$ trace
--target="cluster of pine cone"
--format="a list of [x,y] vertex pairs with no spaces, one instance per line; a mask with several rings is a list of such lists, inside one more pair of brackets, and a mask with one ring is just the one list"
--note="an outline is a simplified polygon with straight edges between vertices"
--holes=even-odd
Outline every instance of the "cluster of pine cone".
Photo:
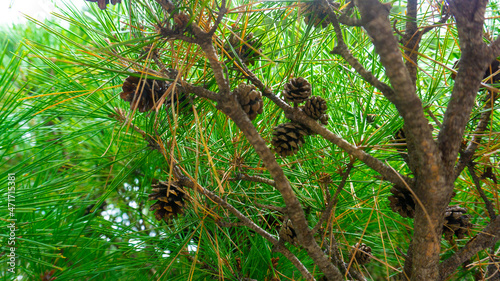
[[[466,215],[467,209],[459,206],[448,206],[445,211],[444,217],[445,217],[443,228],[443,233],[447,241],[451,241],[454,235],[459,239],[463,239],[473,225],[470,222],[470,216]],[[406,218],[414,218],[415,214],[415,201],[413,196],[410,192],[403,188],[395,186],[390,190],[392,194],[389,198],[391,209],[395,212]]]
[[169,182],[159,181],[158,183],[152,185],[152,193],[148,196],[150,200],[157,200],[149,209],[150,211],[154,211],[155,218],[158,220],[163,220],[167,222],[172,218],[177,217],[178,215],[183,213],[183,209],[185,205],[186,192],[183,186],[177,181]]
[[[307,102],[301,108],[308,116],[316,120],[319,120],[322,124],[326,125],[328,121],[328,115],[325,114],[327,107],[326,101],[322,98],[317,96],[311,96],[312,90],[311,84],[303,77],[299,77],[297,78],[292,78],[289,82],[284,85],[283,96],[287,102],[293,103],[296,105],[300,103]],[[288,122],[277,126],[273,130],[272,144],[276,153],[283,157],[289,156],[297,153],[299,149],[304,143],[304,136],[309,135],[310,134],[309,130],[300,124]]]
[[124,82],[122,87],[122,91],[120,94],[121,99],[130,103],[131,109],[136,109],[140,112],[146,112],[151,110],[155,111],[160,100],[166,94],[164,104],[167,108],[173,103],[181,105],[181,108],[187,107],[190,101],[189,96],[181,92],[178,87],[175,87],[175,91],[173,95],[167,91],[171,84],[165,81],[154,79],[136,77],[141,74],[136,72],[136,75],[127,77]]

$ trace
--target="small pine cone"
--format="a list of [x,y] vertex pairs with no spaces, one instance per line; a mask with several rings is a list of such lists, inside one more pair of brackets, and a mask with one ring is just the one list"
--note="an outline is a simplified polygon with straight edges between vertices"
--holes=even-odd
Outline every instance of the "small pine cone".
[[371,260],[371,248],[363,243],[359,244],[358,242],[351,250],[349,256],[350,261],[354,255],[354,259],[361,265],[366,264]]
[[318,96],[312,96],[312,97],[308,99],[303,107],[304,112],[310,117],[316,120],[320,119],[321,116],[325,113],[327,109],[327,105],[326,101],[322,98]]
[[[253,33],[249,33],[242,37],[241,37],[241,33],[236,33],[237,37],[231,34],[228,41],[224,47],[225,51],[232,56],[234,54],[232,49],[234,49],[236,53],[241,60],[245,65],[254,65],[256,61],[260,56],[262,43],[259,42],[257,38],[254,38]],[[243,40],[238,39],[240,38]]]
[[186,194],[183,187],[177,182],[171,182],[170,185],[166,182],[160,180],[157,184],[153,184],[152,189],[153,193],[149,194],[148,200],[158,200],[148,209],[151,211],[155,210],[155,217],[158,221],[162,219],[166,221],[173,217],[177,217],[181,213],[183,213],[184,201]]
[[257,114],[261,114],[263,111],[263,106],[262,95],[260,91],[256,90],[255,86],[252,85],[240,84],[234,91],[240,104],[245,112],[246,112],[250,120],[254,120],[256,118]]
[[307,135],[307,132],[301,125],[293,123],[285,123],[281,124],[274,128],[273,133],[272,145],[274,146],[276,153],[283,157],[289,156],[297,153],[299,149],[304,143],[304,136]]
[[54,277],[56,270],[54,269],[50,270],[50,271],[48,270],[46,271],[40,275],[40,279],[38,280],[45,281],[52,281],[57,279],[57,277]]
[[283,95],[287,101],[295,103],[302,103],[310,97],[311,93],[311,85],[306,79],[302,77],[292,78],[289,82],[284,85]]
[[[87,0],[85,1],[94,2],[98,2],[98,6],[101,10],[105,10],[107,8],[107,4],[109,4],[110,0]],[[111,3],[114,5],[118,3],[121,3],[121,0],[111,0]]]
[[327,173],[320,173],[319,177],[318,182],[323,185],[327,185],[333,183],[332,176],[331,174]]
[[124,82],[122,88],[123,91],[120,94],[121,99],[125,101],[130,102],[132,110],[136,108],[141,112],[145,112],[150,110],[154,110],[157,103],[164,94],[167,88],[167,85],[164,81],[152,79],[142,79],[138,77],[133,76],[129,76]]
[[187,94],[183,92],[177,87],[176,88],[174,93],[168,92],[164,102],[165,108],[165,110],[173,106],[176,110],[178,106],[179,108],[179,112],[192,111],[192,105],[193,103],[191,97]]
[[390,202],[390,206],[393,211],[400,214],[402,217],[409,218],[414,218],[415,210],[415,202],[411,193],[403,188],[394,186],[390,191],[393,195],[389,196],[388,198]]
[[324,115],[321,115],[319,119],[321,123],[325,126],[328,124],[329,116],[326,114],[322,114]]
[[187,14],[183,13],[178,13],[180,14],[175,14],[173,17],[174,22],[175,22],[174,28],[174,32],[178,34],[182,34],[186,29],[190,20],[190,18]]
[[396,149],[400,151],[404,151],[407,149],[407,145],[405,133],[403,129],[404,128],[400,128],[396,133],[395,132],[394,139]]
[[292,223],[290,219],[288,219],[284,221],[279,231],[279,236],[284,240],[292,244],[297,245],[298,243],[298,241],[296,233],[293,227]]
[[331,22],[329,19],[327,11],[329,5],[331,7],[334,9],[339,9],[339,4],[334,2],[334,0],[327,0],[327,4],[328,6],[324,6],[321,1],[316,0],[306,5],[306,9],[304,12],[304,20],[306,24],[312,23],[315,27],[319,27],[321,25],[322,28],[326,28]]
[[470,216],[465,214],[468,210],[459,206],[448,206],[446,209],[444,214],[445,218],[443,227],[443,231],[446,240],[451,241],[454,234],[459,239],[463,239],[473,225],[470,222]]

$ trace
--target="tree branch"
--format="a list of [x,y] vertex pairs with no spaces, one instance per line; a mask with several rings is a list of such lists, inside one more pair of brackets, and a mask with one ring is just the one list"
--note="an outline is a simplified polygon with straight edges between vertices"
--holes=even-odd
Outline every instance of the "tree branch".
[[494,58],[491,51],[482,40],[486,0],[449,0],[450,9],[455,18],[458,32],[460,45],[462,53],[456,78],[450,101],[444,115],[443,125],[438,136],[438,140],[439,148],[442,154],[443,163],[449,177],[448,181],[454,181],[456,177],[453,169],[459,150],[466,124],[469,119],[484,71]]
[[313,233],[317,233],[317,232],[322,226],[325,221],[330,217],[334,207],[335,207],[338,201],[338,196],[344,187],[347,182],[347,178],[348,178],[352,168],[353,168],[354,162],[355,161],[351,161],[347,166],[345,171],[342,173],[342,177],[341,182],[340,182],[334,195],[328,203],[326,208],[321,215],[321,216],[318,221],[318,222],[314,227],[312,231]]
[[481,197],[485,203],[488,214],[490,218],[490,220],[494,220],[496,217],[495,210],[494,212],[494,207],[490,200],[489,200],[484,192],[481,187],[481,183],[479,178],[476,174],[474,170],[474,167],[471,161],[467,166],[468,166],[469,173],[470,173],[476,188],[476,189]]
[[490,95],[486,100],[484,104],[480,118],[476,128],[474,131],[473,137],[466,149],[462,152],[458,162],[454,170],[455,178],[457,178],[463,170],[472,160],[474,154],[481,142],[483,137],[483,133],[485,132],[490,120],[494,104],[500,95],[497,93],[488,92]]
[[414,234],[412,240],[412,247],[416,249],[426,249],[406,259],[406,263],[412,264],[410,273],[412,280],[434,280],[439,276],[438,267],[443,219],[442,215],[450,199],[453,187],[453,182],[447,182],[442,165],[441,153],[432,137],[432,132],[424,112],[421,100],[416,93],[415,84],[403,61],[397,40],[394,36],[388,16],[389,10],[377,0],[358,0],[356,3],[364,23],[363,27],[370,36],[373,44],[393,88],[395,93],[392,97],[387,97],[396,107],[399,113],[403,117],[405,124],[405,134],[407,138],[410,167],[415,176],[415,183],[412,188],[422,204],[417,204],[414,225]]
[[239,181],[241,180],[246,181],[263,183],[274,187],[276,185],[274,181],[269,179],[257,176],[252,176],[242,173],[237,173],[235,177],[233,178],[229,178],[228,181]]

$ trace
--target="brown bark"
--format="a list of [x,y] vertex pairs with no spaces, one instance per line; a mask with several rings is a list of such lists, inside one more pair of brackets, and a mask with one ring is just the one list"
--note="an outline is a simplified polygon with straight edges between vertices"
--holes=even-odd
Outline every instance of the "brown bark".
[[409,72],[403,62],[397,41],[393,34],[386,9],[380,2],[373,0],[357,2],[366,31],[371,37],[376,50],[385,69],[395,93],[394,98],[387,97],[397,108],[405,123],[405,133],[407,137],[408,146],[412,148],[408,151],[413,172],[415,176],[415,183],[412,187],[421,204],[417,204],[414,225],[414,233],[412,243],[412,248],[427,249],[424,251],[414,252],[407,260],[411,267],[406,266],[406,273],[413,280],[436,280],[439,274],[438,269],[440,246],[440,237],[443,220],[442,215],[451,191],[450,185],[446,186],[444,174],[441,163],[441,154],[433,138],[420,100],[416,94],[415,87]]

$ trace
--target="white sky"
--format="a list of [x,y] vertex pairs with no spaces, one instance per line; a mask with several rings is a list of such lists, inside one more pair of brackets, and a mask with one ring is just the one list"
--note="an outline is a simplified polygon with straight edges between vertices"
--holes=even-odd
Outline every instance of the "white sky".
[[[26,19],[22,16],[25,14],[35,18],[38,20],[42,20],[50,15],[50,11],[51,12],[56,10],[54,3],[58,4],[62,3],[62,0],[0,0],[0,24],[4,25],[8,24],[26,22]],[[81,1],[83,5],[84,0],[74,0],[77,1]]]

